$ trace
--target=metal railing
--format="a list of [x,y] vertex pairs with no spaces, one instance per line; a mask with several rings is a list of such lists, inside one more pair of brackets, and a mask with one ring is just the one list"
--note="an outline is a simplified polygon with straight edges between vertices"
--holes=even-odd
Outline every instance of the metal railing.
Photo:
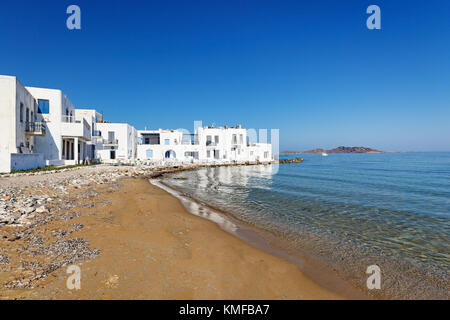
[[118,145],[118,139],[103,139],[103,145]]
[[68,123],[80,123],[80,121],[76,121],[75,118],[75,116],[63,115],[61,119],[63,121],[61,122]]
[[195,141],[182,141],[181,144],[184,145],[199,145],[199,141],[197,140]]
[[45,135],[46,133],[46,127],[44,123],[40,122],[26,122],[25,131],[31,133],[37,133]]

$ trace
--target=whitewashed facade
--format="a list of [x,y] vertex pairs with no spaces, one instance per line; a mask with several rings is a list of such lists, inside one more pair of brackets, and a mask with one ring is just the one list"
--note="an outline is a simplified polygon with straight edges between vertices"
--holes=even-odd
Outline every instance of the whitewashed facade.
[[178,130],[138,130],[137,159],[141,161],[159,162],[166,161],[218,163],[253,162],[267,162],[273,160],[272,149],[270,144],[264,143],[249,143],[247,137],[247,130],[238,125],[235,127],[200,127],[192,134]]
[[95,138],[101,140],[102,148],[98,148],[96,151],[97,158],[104,162],[114,162],[121,161],[130,162],[136,160],[137,150],[137,132],[134,127],[126,123],[97,123],[96,126],[99,136]]
[[24,170],[42,167],[46,165],[71,165],[95,159],[107,163],[123,162],[134,163],[136,160],[163,164],[166,162],[217,163],[266,162],[273,160],[271,145],[266,143],[254,143],[249,131],[240,126],[228,127],[198,126],[193,134],[183,130],[138,130],[126,123],[110,123],[103,120],[103,115],[93,109],[77,109],[61,90],[33,87],[24,87],[15,76],[0,76],[0,124],[2,131],[0,138],[0,172],[9,172],[13,170]]
[[46,128],[41,118],[37,113],[37,108],[36,101],[30,93],[19,81],[15,76],[0,76],[0,125],[2,134],[0,136],[0,172],[9,172],[12,170],[22,170],[38,168],[45,166],[44,156],[37,151],[35,138],[38,136],[46,136]]
[[36,147],[44,156],[48,165],[70,165],[79,163],[88,158],[87,151],[87,144],[91,139],[91,127],[85,119],[77,120],[75,116],[75,107],[61,90],[53,89],[30,87],[26,87],[36,100],[38,105],[38,113],[46,124],[47,128],[47,135],[40,137],[36,137],[35,142]]
[[98,128],[98,124],[103,122],[103,115],[94,109],[75,109],[75,120],[80,122],[84,119],[88,123],[91,128],[91,140],[86,143],[86,155],[89,160],[97,159],[99,158],[98,154],[98,150],[103,150],[103,141],[100,130]]

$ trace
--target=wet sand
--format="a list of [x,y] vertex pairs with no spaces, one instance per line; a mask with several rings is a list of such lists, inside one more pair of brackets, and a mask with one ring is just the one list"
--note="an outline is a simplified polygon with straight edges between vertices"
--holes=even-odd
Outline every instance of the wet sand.
[[[82,238],[87,240],[91,248],[98,249],[100,253],[96,258],[76,263],[81,269],[81,290],[69,290],[66,286],[68,275],[65,266],[53,272],[46,278],[35,283],[33,288],[2,289],[0,295],[2,299],[20,298],[31,299],[340,299],[344,298],[322,287],[308,277],[293,263],[254,247],[228,233],[212,222],[188,213],[178,199],[142,178],[124,178],[119,181],[117,191],[98,186],[95,191],[101,193],[96,199],[79,201],[93,201],[94,206],[83,210],[81,216],[71,219],[70,224],[83,224],[83,228],[71,234],[66,238]],[[52,228],[51,224],[46,227],[49,233]],[[59,226],[69,222],[58,222]]]

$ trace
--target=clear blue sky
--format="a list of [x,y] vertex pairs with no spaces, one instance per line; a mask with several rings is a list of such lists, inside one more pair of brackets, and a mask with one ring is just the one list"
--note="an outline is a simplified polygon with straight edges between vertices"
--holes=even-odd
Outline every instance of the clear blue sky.
[[[138,128],[192,128],[194,120],[202,120],[204,124],[231,125],[239,123],[250,128],[279,128],[281,149],[304,149],[345,145],[360,145],[391,150],[450,150],[450,0],[411,1],[352,0],[340,1],[302,0],[284,1],[245,0],[171,1],[75,1],[3,1],[0,5],[0,74],[16,75],[24,85],[61,88],[77,107],[93,107],[103,112],[105,118],[113,122],[128,122]],[[82,31],[71,31],[66,28],[66,7],[71,4],[80,5],[82,13]],[[382,30],[367,30],[365,10],[372,3],[381,7]]]

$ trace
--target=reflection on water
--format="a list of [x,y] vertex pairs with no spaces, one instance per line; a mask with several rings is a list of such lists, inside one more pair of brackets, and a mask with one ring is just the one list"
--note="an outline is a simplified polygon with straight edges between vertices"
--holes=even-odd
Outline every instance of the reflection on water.
[[188,180],[165,179],[165,183],[180,189],[190,196],[231,213],[244,222],[275,232],[293,246],[316,253],[335,263],[340,260],[357,259],[362,265],[342,266],[346,273],[360,271],[363,263],[370,263],[375,260],[391,270],[403,263],[405,270],[412,270],[409,266],[417,269],[419,273],[428,274],[441,279],[440,285],[447,291],[450,266],[450,252],[448,243],[450,236],[450,153],[411,153],[407,154],[337,154],[326,157],[315,155],[304,155],[305,161],[300,164],[287,164],[275,169],[271,166],[253,166],[206,168],[178,174],[177,177],[184,177]]
[[191,213],[203,218],[210,220],[214,222],[220,226],[225,230],[231,233],[235,233],[237,230],[237,226],[230,221],[226,219],[221,215],[206,206],[203,206],[196,202],[191,199],[184,196],[179,192],[170,188],[166,187],[164,184],[157,180],[150,180],[150,184],[151,183],[166,191],[179,199],[182,203],[185,208]]

